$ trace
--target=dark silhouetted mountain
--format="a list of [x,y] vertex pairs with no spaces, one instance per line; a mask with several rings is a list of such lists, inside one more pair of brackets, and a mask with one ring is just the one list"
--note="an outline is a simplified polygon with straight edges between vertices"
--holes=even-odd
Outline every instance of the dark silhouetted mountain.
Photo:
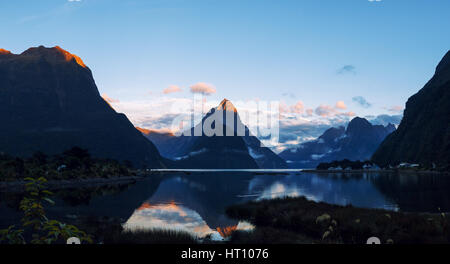
[[19,55],[12,54],[4,50],[0,51],[0,122],[3,124],[0,129],[0,152],[18,156],[29,156],[38,151],[50,154],[57,154],[76,146],[86,149],[95,157],[108,158],[120,160],[130,160],[135,166],[156,167],[163,167],[162,159],[155,146],[139,133],[129,121],[125,115],[116,113],[100,96],[93,78],[91,71],[80,58],[58,47],[49,48],[41,47],[31,48]]
[[404,116],[397,130],[386,138],[375,153],[372,158],[374,162],[381,166],[396,165],[402,162],[417,163],[425,166],[432,167],[434,163],[437,167],[444,168],[450,168],[450,50],[444,57],[438,65],[434,75],[428,83],[417,93],[408,99],[404,112]]
[[[184,136],[178,140],[184,140],[185,143],[175,159],[181,168],[206,168],[229,169],[247,169],[258,168],[257,164],[250,154],[243,138],[236,136],[233,124],[226,124],[226,112],[231,110],[236,117],[237,113],[234,107],[230,107],[228,101],[224,100],[217,108],[213,108],[206,114],[202,121],[190,130],[190,136]],[[216,117],[223,120],[217,122],[215,121],[211,122],[210,127],[221,132],[223,136],[219,135],[209,135],[203,129],[207,120],[211,120]],[[200,130],[201,136],[195,136]],[[234,122],[237,122],[235,118]]]
[[250,154],[257,163],[259,168],[264,169],[279,169],[288,168],[287,163],[269,148],[262,145],[262,142],[255,136],[249,134],[243,137],[246,144]]
[[354,160],[368,160],[386,136],[395,130],[395,126],[390,124],[385,127],[381,125],[373,125],[364,118],[355,117],[348,125],[346,130],[344,127],[332,128],[327,130],[316,140],[303,143],[296,148],[286,150],[278,155],[288,161],[289,167],[300,168],[315,168],[319,163],[345,159]]
[[[241,121],[236,109],[230,101],[224,99],[217,107],[210,110],[205,116],[200,123],[178,137],[174,137],[168,134],[159,133],[151,131],[145,131],[141,130],[148,139],[155,143],[162,155],[170,159],[176,160],[177,167],[184,168],[209,168],[232,169],[273,168],[286,168],[287,166],[284,160],[279,157],[267,147],[263,146],[260,140],[251,134],[249,130]],[[208,125],[224,136],[205,134],[203,128],[208,119],[217,120]],[[227,124],[227,114],[233,116],[233,124]],[[238,126],[245,131],[245,135],[236,133]]]
[[176,157],[177,153],[179,153],[182,146],[182,140],[171,132],[164,132],[156,130],[140,128],[139,126],[135,128],[140,131],[145,137],[155,144],[159,152],[162,156],[171,158]]

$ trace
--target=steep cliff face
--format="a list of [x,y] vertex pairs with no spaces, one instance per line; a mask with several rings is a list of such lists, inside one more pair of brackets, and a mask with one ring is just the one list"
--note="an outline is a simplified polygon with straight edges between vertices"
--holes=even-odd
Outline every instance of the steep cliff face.
[[75,146],[88,149],[93,156],[132,161],[135,166],[156,167],[163,167],[162,160],[155,146],[147,140],[134,128],[125,115],[116,113],[100,96],[90,70],[79,57],[64,50],[59,47],[47,48],[41,46],[36,48],[31,48],[19,55],[12,54],[6,51],[0,51],[0,123],[0,151],[13,155],[22,156],[28,156],[38,151],[50,154],[56,154]]
[[434,165],[444,168],[450,168],[450,50],[440,62],[433,77],[420,91],[408,99],[404,112],[404,116],[397,130],[386,138],[372,157],[373,161],[381,166],[396,165],[402,162],[418,163],[430,167]]

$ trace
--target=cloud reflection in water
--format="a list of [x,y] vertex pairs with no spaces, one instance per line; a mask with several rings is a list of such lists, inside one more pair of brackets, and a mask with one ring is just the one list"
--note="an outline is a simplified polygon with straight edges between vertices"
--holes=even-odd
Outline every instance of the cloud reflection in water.
[[190,233],[200,238],[210,235],[212,240],[221,240],[227,237],[229,233],[235,230],[242,230],[247,231],[252,230],[254,226],[246,222],[239,222],[237,226],[227,227],[218,227],[217,230],[211,229],[197,212],[173,201],[168,203],[151,204],[147,202],[144,203],[137,209],[134,212],[124,225],[124,229],[128,230],[151,229],[155,229],[176,230]]

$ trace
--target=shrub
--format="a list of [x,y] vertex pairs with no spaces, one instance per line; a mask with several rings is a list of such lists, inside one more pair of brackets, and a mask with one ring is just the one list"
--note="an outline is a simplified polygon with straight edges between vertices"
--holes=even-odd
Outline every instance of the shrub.
[[55,204],[49,197],[53,194],[44,188],[47,181],[45,178],[41,177],[37,179],[26,178],[26,195],[20,203],[20,208],[23,213],[23,216],[21,220],[21,228],[19,229],[14,225],[0,231],[0,243],[15,244],[42,244],[65,243],[69,237],[78,237],[82,242],[92,243],[92,238],[84,232],[80,230],[75,226],[62,223],[56,220],[49,220],[45,214],[44,203]]

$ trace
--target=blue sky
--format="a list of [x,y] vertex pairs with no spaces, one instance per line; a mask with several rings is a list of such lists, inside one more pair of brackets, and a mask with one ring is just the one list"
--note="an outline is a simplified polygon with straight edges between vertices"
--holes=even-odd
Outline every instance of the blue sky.
[[[217,1],[157,0],[143,1],[133,0],[48,0],[30,1],[2,1],[0,12],[2,28],[0,47],[18,54],[32,46],[59,46],[81,57],[92,70],[100,92],[129,105],[136,101],[150,101],[163,97],[174,102],[178,98],[191,98],[190,86],[204,82],[217,90],[207,98],[219,101],[225,97],[232,100],[280,100],[289,108],[301,102],[305,111],[311,108],[319,119],[330,115],[318,115],[317,107],[322,106],[336,114],[336,110],[361,116],[387,114],[399,114],[407,98],[419,90],[433,74],[436,65],[450,47],[449,19],[450,1],[388,0],[377,1],[361,0],[322,0],[288,1],[238,0]],[[182,92],[163,94],[163,90],[169,86],[178,87]],[[370,105],[365,107],[352,98],[363,97]],[[345,108],[336,108],[337,101],[343,101]],[[116,106],[131,116],[129,108]]]

